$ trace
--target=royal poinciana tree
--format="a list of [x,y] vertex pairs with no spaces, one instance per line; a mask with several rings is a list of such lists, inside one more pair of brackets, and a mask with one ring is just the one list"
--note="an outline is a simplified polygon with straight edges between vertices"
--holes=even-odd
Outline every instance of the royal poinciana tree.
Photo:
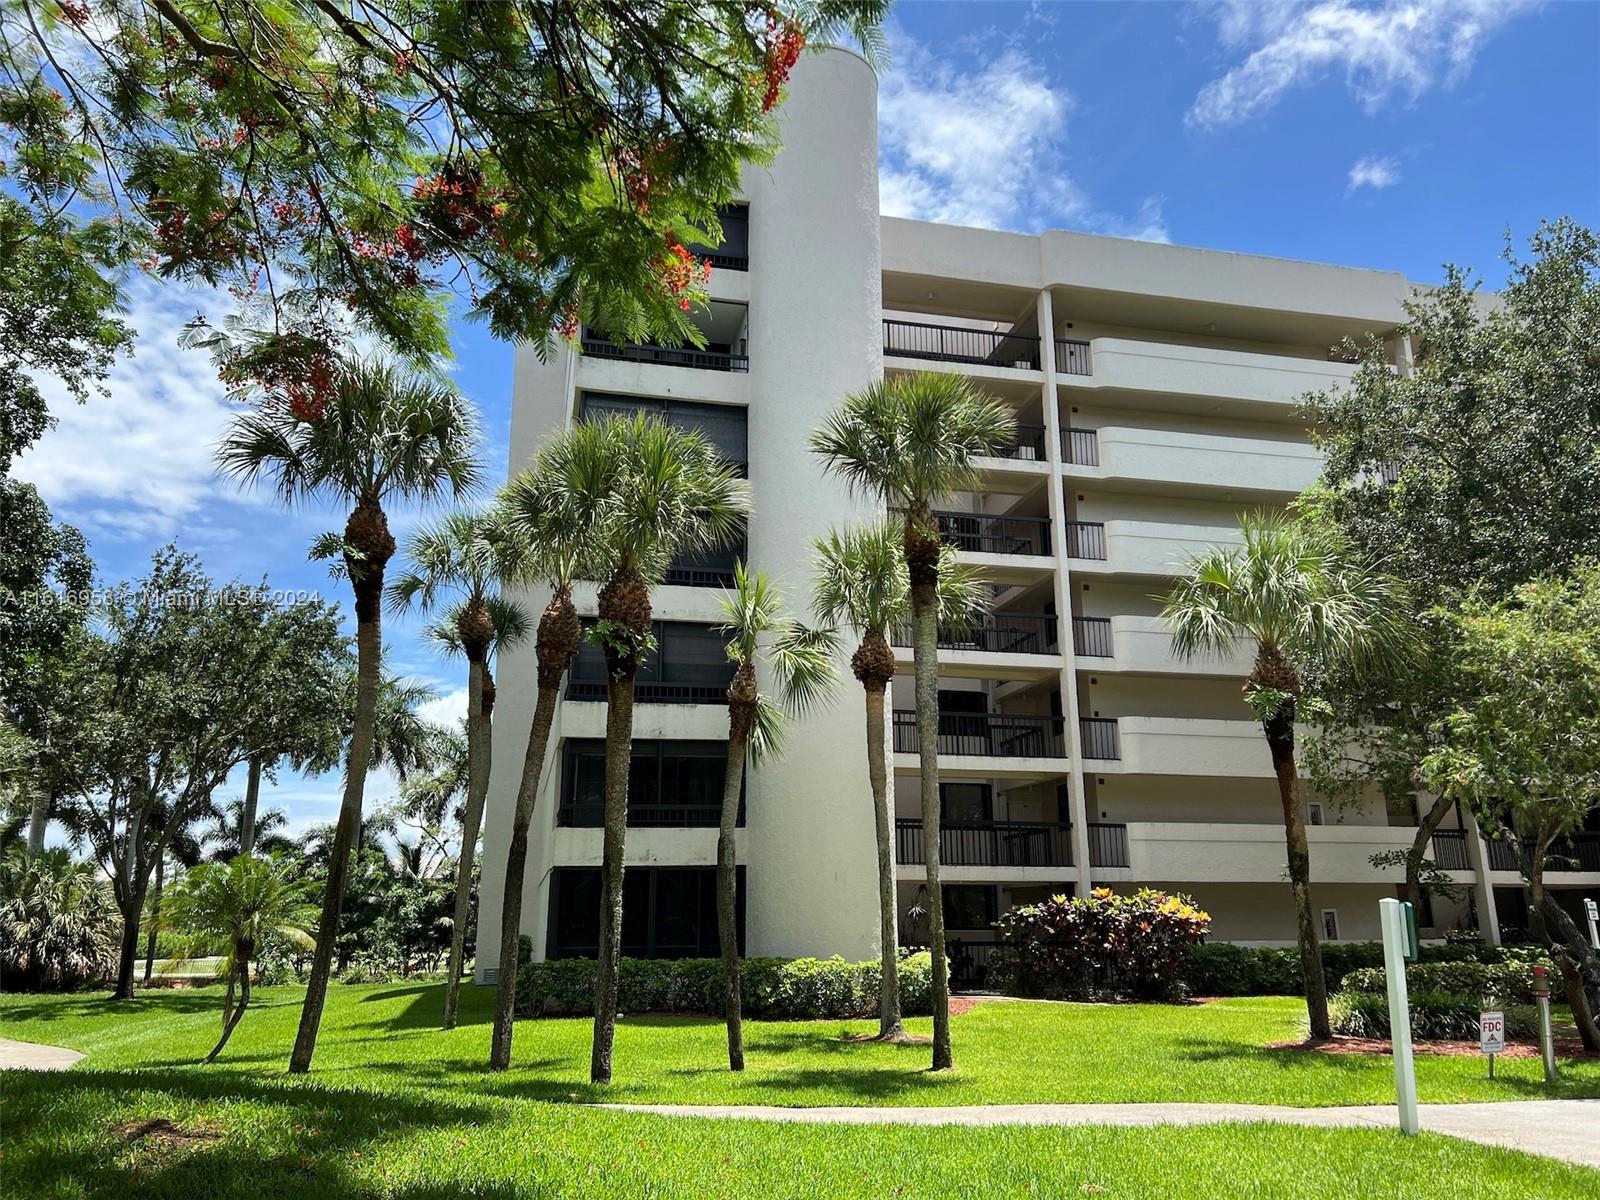
[[[860,641],[850,660],[852,673],[862,686],[865,700],[865,738],[877,849],[880,921],[880,965],[879,1040],[905,1041],[898,977],[898,926],[893,799],[889,790],[887,691],[897,670],[889,635],[910,621],[910,591],[904,556],[904,532],[898,520],[834,531],[814,541],[813,615],[825,627],[853,627]],[[960,629],[986,605],[990,590],[976,571],[957,565],[954,547],[944,546],[939,571],[939,620],[942,629]]]
[[1455,612],[1471,591],[1492,598],[1541,575],[1566,573],[1578,559],[1600,553],[1600,367],[1592,351],[1600,336],[1600,240],[1593,231],[1565,218],[1539,226],[1526,259],[1508,245],[1509,280],[1497,297],[1483,297],[1465,271],[1450,268],[1443,287],[1415,297],[1395,343],[1346,346],[1362,363],[1351,385],[1302,402],[1313,438],[1326,457],[1320,484],[1300,502],[1308,516],[1333,528],[1364,553],[1382,555],[1406,584],[1419,650],[1399,672],[1334,670],[1311,681],[1326,713],[1305,755],[1307,771],[1321,790],[1350,797],[1376,785],[1397,808],[1421,794],[1416,835],[1405,861],[1408,892],[1418,901],[1423,875],[1431,870],[1430,837],[1453,809],[1450,797],[1425,789],[1419,764],[1438,746],[1438,730],[1462,692]]
[[1569,866],[1566,836],[1592,828],[1600,809],[1600,565],[1589,559],[1569,577],[1544,578],[1520,585],[1498,601],[1470,598],[1450,618],[1462,682],[1456,701],[1441,721],[1433,747],[1421,763],[1421,774],[1430,790],[1464,804],[1483,828],[1516,846],[1529,893],[1529,923],[1534,934],[1550,948],[1563,976],[1573,1018],[1587,1049],[1600,1049],[1595,1013],[1600,1011],[1600,958],[1566,910],[1549,895],[1544,876],[1551,866]]
[[996,454],[1015,441],[1016,425],[1012,410],[958,375],[925,373],[878,381],[848,397],[811,437],[811,450],[852,487],[885,503],[903,520],[903,550],[910,593],[922,815],[932,962],[933,1025],[932,1069],[939,1070],[954,1066],[949,1027],[949,987],[940,874],[940,792],[938,774],[938,682],[937,631],[940,566],[945,554],[934,506],[941,497],[977,486],[976,459]]
[[591,318],[626,337],[696,338],[685,311],[703,292],[705,269],[684,243],[716,238],[716,207],[734,194],[742,166],[771,157],[783,84],[806,43],[847,31],[875,49],[887,0],[815,0],[754,6],[741,0],[613,0],[570,6],[531,0],[289,0],[36,0],[0,7],[0,155],[33,222],[51,217],[87,242],[77,261],[127,251],[158,276],[232,286],[239,324],[213,322],[209,340],[231,382],[260,385],[304,416],[319,413],[332,396],[339,340],[363,332],[418,360],[448,353],[447,309],[452,299],[487,319],[496,335],[544,344]]
[[1325,981],[1311,891],[1310,856],[1296,751],[1296,733],[1306,676],[1328,662],[1349,663],[1351,671],[1388,670],[1411,654],[1404,590],[1392,576],[1357,555],[1329,531],[1277,514],[1258,514],[1240,520],[1241,545],[1215,548],[1190,558],[1183,577],[1168,594],[1162,614],[1171,630],[1173,652],[1182,659],[1252,650],[1255,658],[1244,686],[1244,698],[1262,724],[1281,801],[1287,856],[1311,1036],[1331,1037]]
[[452,387],[380,359],[339,361],[327,405],[312,419],[271,403],[239,417],[217,452],[220,469],[244,483],[265,480],[286,505],[317,498],[345,505],[349,514],[342,534],[326,535],[313,553],[336,558],[354,591],[357,651],[356,686],[342,801],[310,979],[290,1067],[295,1073],[309,1070],[328,984],[350,856],[360,825],[366,777],[373,758],[381,674],[381,619],[385,569],[397,546],[388,528],[386,505],[463,496],[479,483],[476,412]]
[[441,645],[465,658],[468,666],[467,749],[467,796],[462,820],[453,930],[442,1019],[443,1029],[455,1027],[477,842],[488,788],[495,689],[491,662],[500,649],[519,641],[529,625],[520,607],[504,596],[501,585],[522,575],[520,544],[508,535],[496,514],[457,510],[419,530],[409,538],[404,552],[409,564],[388,587],[391,603],[398,612],[415,605],[424,612],[434,612],[448,596],[452,604],[439,632]]

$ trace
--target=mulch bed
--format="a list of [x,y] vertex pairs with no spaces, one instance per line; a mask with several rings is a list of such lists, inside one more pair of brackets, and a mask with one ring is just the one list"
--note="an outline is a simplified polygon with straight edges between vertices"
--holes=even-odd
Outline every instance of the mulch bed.
[[[1392,1054],[1392,1043],[1386,1039],[1373,1039],[1336,1035],[1331,1039],[1313,1039],[1268,1044],[1270,1049],[1320,1052],[1326,1054]],[[1415,1040],[1412,1045],[1414,1053],[1444,1056],[1481,1056],[1479,1042],[1464,1040]],[[1573,1059],[1600,1059],[1600,1054],[1585,1050],[1578,1038],[1555,1038],[1554,1045],[1558,1057]],[[1541,1052],[1537,1043],[1509,1042],[1501,1058],[1538,1058]]]
[[116,1126],[114,1131],[134,1143],[147,1142],[167,1148],[181,1148],[217,1140],[222,1136],[217,1130],[203,1126],[181,1127],[163,1116],[132,1121]]

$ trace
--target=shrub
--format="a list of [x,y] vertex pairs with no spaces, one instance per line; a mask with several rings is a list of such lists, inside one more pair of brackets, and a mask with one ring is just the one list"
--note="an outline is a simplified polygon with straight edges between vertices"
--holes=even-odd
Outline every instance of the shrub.
[[[1410,964],[1406,970],[1409,991],[1417,993],[1449,993],[1461,996],[1475,1002],[1492,1000],[1509,1003],[1533,1004],[1531,963],[1519,962],[1486,963],[1467,961]],[[1387,973],[1382,967],[1356,970],[1345,977],[1343,988],[1348,991],[1379,995],[1387,994]],[[1551,964],[1547,961],[1542,964],[1553,971]]]
[[[1428,1040],[1475,1040],[1478,1036],[1479,1018],[1484,1006],[1477,995],[1440,991],[1419,991],[1410,997],[1412,1034],[1414,1038]],[[1331,997],[1329,1004],[1331,1024],[1335,1033],[1364,1038],[1389,1038],[1391,1030],[1386,994],[1367,991],[1345,990]],[[1506,1004],[1499,1007],[1505,1016],[1507,1037],[1527,1040],[1538,1035],[1537,1009],[1527,1004]]]
[[1008,950],[998,961],[997,982],[1005,991],[1051,998],[1109,996],[1160,999],[1176,994],[1192,949],[1203,939],[1211,919],[1186,897],[1143,888],[1129,897],[1101,887],[1085,897],[1056,896],[1038,904],[1012,908],[996,923]]
[[[1297,948],[1247,947],[1223,943],[1210,943],[1194,947],[1181,981],[1187,994],[1218,996],[1259,995],[1304,995],[1304,986]],[[1548,961],[1544,950],[1530,946],[1494,947],[1475,939],[1452,939],[1444,943],[1422,946],[1422,964],[1444,963],[1529,964]],[[1321,946],[1326,981],[1331,992],[1343,988],[1345,979],[1355,971],[1382,969],[1384,958],[1380,942],[1340,942]]]
[[68,988],[105,979],[114,971],[122,925],[108,885],[91,862],[73,863],[65,850],[45,850],[35,855],[17,851],[0,862],[0,973],[5,989],[26,991],[44,988]]
[[[744,1015],[762,1019],[840,1019],[872,1017],[877,1014],[880,964],[875,960],[851,964],[836,956],[827,960],[756,958],[743,960],[741,986]],[[618,1008],[625,1012],[720,1014],[723,1008],[723,977],[721,959],[656,960],[624,958],[620,966]],[[521,1017],[585,1015],[593,1012],[596,963],[589,958],[524,963],[517,971],[516,1010]],[[931,1013],[931,960],[926,953],[902,958],[899,975],[903,1011],[909,1016]]]

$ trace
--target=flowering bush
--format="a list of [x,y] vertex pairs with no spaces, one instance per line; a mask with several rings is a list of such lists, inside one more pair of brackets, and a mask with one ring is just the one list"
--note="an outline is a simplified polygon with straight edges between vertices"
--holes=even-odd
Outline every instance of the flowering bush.
[[1159,999],[1174,996],[1192,947],[1204,940],[1211,919],[1187,897],[1146,888],[1124,896],[1103,887],[1082,898],[1053,897],[1041,903],[1011,909],[995,924],[1011,951],[1002,958],[1000,986],[1019,994],[1062,997],[1125,996],[1140,999]]

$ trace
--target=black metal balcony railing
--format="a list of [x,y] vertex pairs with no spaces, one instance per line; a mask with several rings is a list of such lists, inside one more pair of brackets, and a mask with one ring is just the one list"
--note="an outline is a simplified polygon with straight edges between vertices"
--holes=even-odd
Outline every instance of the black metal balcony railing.
[[[638,680],[635,685],[635,702],[642,703],[687,704],[725,704],[727,700],[727,684],[719,685]],[[566,698],[581,701],[603,700],[607,698],[607,684],[605,680],[583,679],[569,679]]]
[[[720,805],[655,805],[629,806],[626,823],[631,827],[650,828],[716,828],[720,821]],[[597,828],[603,825],[603,804],[564,804],[557,809],[557,825],[564,827]]]
[[[1600,872],[1600,832],[1580,832],[1554,840],[1545,859],[1545,871],[1550,872]],[[1515,871],[1521,869],[1521,851],[1516,845],[1500,840],[1486,841],[1489,865],[1492,870]]]
[[1107,559],[1104,522],[1071,521],[1067,523],[1067,552],[1070,557],[1097,560]]
[[735,586],[735,572],[733,567],[711,566],[673,563],[662,576],[663,583],[678,586],[731,588]]
[[1069,339],[1055,339],[1056,369],[1059,374],[1082,375],[1092,375],[1089,342]]
[[[989,713],[964,713],[940,712],[936,746],[939,753],[945,755],[1014,758],[1065,758],[1063,723],[1059,717]],[[898,753],[915,753],[919,750],[916,714],[913,710],[895,710],[892,720],[894,750]]]
[[961,551],[976,553],[1043,556],[1051,554],[1049,518],[942,511],[935,513],[941,537]]
[[1120,759],[1117,719],[1113,718],[1087,717],[1079,719],[1083,758],[1090,759],[1115,760]]
[[603,339],[584,336],[581,342],[582,354],[591,357],[647,362],[728,372],[748,372],[749,360],[747,355],[704,350],[688,347],[667,347],[645,344],[618,343]]
[[1083,466],[1099,466],[1097,431],[1090,429],[1065,428],[1062,432],[1062,449],[1064,461],[1069,464]]
[[1130,865],[1127,836],[1127,827],[1125,823],[1111,823],[1089,822],[1087,826],[1090,862],[1092,867],[1125,868]]
[[1041,462],[1046,461],[1045,437],[1046,429],[1044,425],[1040,424],[1017,422],[1016,427],[1016,442],[997,456],[1013,460]]
[[[941,859],[946,866],[1052,867],[1072,865],[1070,824],[1053,822],[941,821],[940,839]],[[923,827],[920,819],[896,819],[896,860],[904,865],[925,863]]]
[[1092,617],[1074,617],[1072,622],[1075,653],[1082,656],[1108,658],[1114,656],[1110,618]]
[[[1054,614],[1001,612],[988,614],[963,626],[940,626],[937,646],[942,649],[1045,655],[1057,652],[1058,622]],[[891,629],[890,640],[893,645],[907,647],[913,644],[912,629],[907,625]]]
[[1040,370],[1040,340],[1038,336],[899,320],[883,319],[883,353],[888,356],[921,358],[929,360]]
[[1437,867],[1446,870],[1470,870],[1470,862],[1467,851],[1465,830],[1437,830],[1432,836],[1432,856]]

